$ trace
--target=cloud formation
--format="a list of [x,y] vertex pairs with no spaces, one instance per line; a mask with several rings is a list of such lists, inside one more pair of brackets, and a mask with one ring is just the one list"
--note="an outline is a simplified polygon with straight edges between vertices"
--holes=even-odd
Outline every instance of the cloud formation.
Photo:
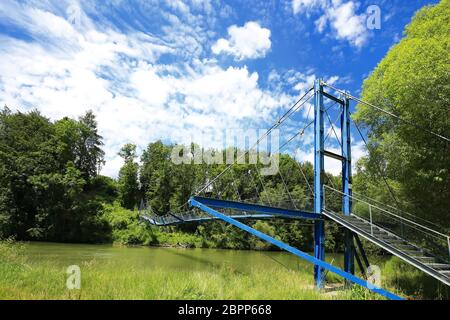
[[[228,30],[227,45],[216,49],[217,53],[232,55],[239,63],[221,64],[211,49],[221,41],[215,30],[217,21],[232,14],[232,8],[224,6],[215,7],[208,1],[191,0],[186,2],[168,0],[157,8],[146,1],[136,1],[137,9],[125,1],[106,6],[99,2],[55,1],[37,2],[32,0],[20,2],[5,0],[0,2],[0,19],[9,32],[0,32],[0,104],[24,111],[36,108],[53,120],[66,116],[78,117],[91,108],[97,116],[100,134],[104,137],[107,162],[101,173],[115,178],[123,161],[117,154],[123,144],[133,142],[142,150],[148,143],[159,139],[171,143],[189,143],[192,139],[206,147],[221,147],[215,139],[202,139],[202,133],[211,138],[228,129],[245,128],[266,128],[302,94],[315,78],[314,72],[282,71],[274,69],[269,76],[269,83],[261,77],[261,73],[244,64],[243,60],[265,56],[272,46],[270,30],[250,21],[241,27],[231,26]],[[304,117],[312,116],[303,110],[288,131],[290,137]],[[132,14],[133,10],[150,14],[158,21]],[[125,12],[138,18],[121,20]],[[121,14],[117,15],[115,5],[120,5]],[[307,144],[312,142],[309,136]]]
[[261,27],[257,22],[250,21],[241,27],[234,25],[228,28],[228,39],[222,38],[218,40],[212,47],[212,52],[215,54],[219,54],[223,53],[233,55],[238,60],[261,58],[264,57],[271,47],[271,39],[270,41],[271,32],[269,29]]
[[330,0],[292,0],[292,9],[294,14],[303,14],[308,16],[315,13],[320,15],[315,22],[316,30],[320,33],[324,33],[329,25],[332,36],[339,40],[345,40],[355,47],[360,48],[367,43],[370,34],[366,24],[367,17],[365,13],[357,14],[356,12],[360,6],[360,2],[354,1]]
[[[15,109],[26,110],[37,108],[45,115],[55,120],[65,116],[77,117],[89,109],[93,109],[98,118],[100,132],[104,137],[107,164],[101,173],[115,177],[122,162],[117,154],[123,143],[132,142],[143,148],[150,142],[159,139],[169,142],[189,142],[190,137],[201,132],[215,133],[228,128],[236,128],[243,124],[262,126],[273,119],[278,111],[291,103],[295,97],[280,91],[271,91],[260,87],[258,72],[250,72],[246,66],[234,67],[223,67],[214,60],[204,56],[204,48],[210,45],[209,38],[215,36],[200,22],[184,23],[193,18],[192,10],[208,10],[208,14],[202,15],[208,20],[205,24],[212,23],[214,14],[212,8],[196,2],[190,7],[178,1],[169,1],[170,6],[182,13],[176,16],[169,11],[160,10],[167,21],[158,36],[130,27],[120,31],[101,19],[97,20],[90,18],[92,8],[85,8],[73,2],[66,2],[67,7],[57,8],[60,2],[45,6],[36,6],[31,3],[20,5],[12,1],[3,1],[0,5],[0,18],[8,22],[11,28],[20,28],[27,39],[0,34],[0,103]],[[242,28],[230,28],[230,48],[239,58],[260,56],[270,48],[270,31],[254,23],[248,23]],[[248,31],[260,33],[256,40],[247,42]],[[160,60],[165,59],[172,62],[166,63]]]

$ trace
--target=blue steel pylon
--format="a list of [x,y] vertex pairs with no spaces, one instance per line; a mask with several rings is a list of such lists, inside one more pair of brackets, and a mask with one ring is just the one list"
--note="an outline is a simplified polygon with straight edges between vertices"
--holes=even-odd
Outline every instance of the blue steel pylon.
[[[316,80],[314,86],[314,111],[314,137],[315,154],[314,167],[314,212],[320,216],[323,210],[324,192],[323,186],[324,180],[324,116],[323,93],[323,87],[321,84],[321,80]],[[323,220],[316,220],[314,227],[314,257],[325,262],[325,228]],[[318,265],[314,265],[314,275],[316,287],[321,289],[324,269]]]
[[[346,96],[344,96],[342,108],[343,107],[341,118],[341,129],[342,161],[342,190],[343,194],[342,203],[342,213],[347,216],[351,215],[352,204],[351,200],[352,192],[352,176],[351,143],[350,112],[350,99]],[[353,235],[352,231],[345,229],[345,241],[344,264],[344,270],[349,273],[354,274],[355,272],[355,267],[354,262],[355,252]]]
[[[314,180],[314,213],[321,214],[324,208],[324,193],[325,171],[324,165],[325,155],[330,154],[325,151],[324,140],[324,93],[321,79],[315,81],[314,89],[315,95],[314,106],[315,110],[314,131],[315,141]],[[344,215],[351,215],[351,191],[352,187],[351,158],[351,140],[350,117],[350,100],[346,96],[342,99],[338,99],[326,93],[326,97],[332,99],[339,104],[342,109],[341,122],[341,155],[332,155],[342,161],[342,189],[344,195],[342,199],[342,211]],[[316,220],[314,231],[314,257],[325,262],[325,226],[323,220]],[[354,254],[353,233],[349,230],[345,230],[345,237],[344,270],[353,275],[355,271],[354,264]],[[315,264],[314,271],[315,282],[317,289],[322,287],[323,274],[323,269]]]

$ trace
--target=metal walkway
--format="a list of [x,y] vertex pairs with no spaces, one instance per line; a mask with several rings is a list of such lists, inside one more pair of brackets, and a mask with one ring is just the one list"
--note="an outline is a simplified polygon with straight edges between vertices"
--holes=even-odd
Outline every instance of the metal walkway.
[[323,211],[323,214],[332,220],[373,243],[417,268],[447,285],[450,286],[450,264],[431,253],[384,229],[376,225],[372,224],[368,221],[355,215],[345,216],[341,214],[337,214],[330,211]]
[[[317,220],[319,216],[310,212],[265,206],[256,204],[233,201],[228,201],[202,197],[193,197],[193,199],[207,205],[212,208],[222,208],[233,212],[237,211],[241,214],[229,214],[228,216],[233,219],[241,221],[244,220],[267,220],[276,218],[279,219],[300,219]],[[193,223],[211,222],[219,218],[206,214],[201,214],[201,212],[188,211],[188,212],[176,214],[172,213],[162,216],[158,216],[142,209],[146,213],[141,213],[141,218],[151,225],[160,226],[169,226],[192,222]]]
[[[141,216],[142,219],[152,225],[160,227],[165,226],[170,226],[182,224],[187,223],[201,223],[214,221],[219,219],[215,217],[198,215],[194,214],[173,215],[155,216],[149,216],[145,214]],[[276,217],[272,215],[260,214],[251,214],[247,215],[231,215],[230,217],[236,220],[267,220]]]
[[[228,216],[219,211],[212,208],[202,201],[208,202],[206,198],[192,197],[189,201],[190,205],[199,209],[211,216],[226,222],[236,227],[278,247],[279,248],[305,260],[310,263],[320,268],[322,271],[327,270],[340,276],[349,281],[368,289],[373,292],[383,296],[389,299],[398,300],[403,300],[403,298],[387,290],[378,287],[366,280],[361,279],[350,273],[344,271],[326,262],[316,258],[289,245],[238,221],[230,216]],[[229,205],[228,201],[219,201],[223,204],[222,209],[226,209]],[[258,206],[260,209],[273,210],[274,208]],[[323,217],[319,214],[315,214],[315,219]],[[237,204],[232,202],[231,206],[235,206]],[[283,210],[281,209],[275,208],[275,210]],[[221,208],[218,204],[216,207]]]
[[372,242],[379,247],[398,257],[413,266],[450,287],[450,237],[446,234],[437,230],[439,226],[411,214],[399,210],[388,205],[384,205],[373,199],[359,195],[349,195],[326,185],[324,188],[329,196],[346,198],[352,203],[353,207],[351,215],[345,215],[330,208],[325,204],[322,214],[349,230]]
[[[361,100],[318,79],[312,87],[294,104],[245,152],[236,155],[235,162],[226,166],[217,176],[209,177],[207,172],[203,183],[196,190],[193,197],[182,207],[196,208],[186,213],[171,213],[163,217],[145,214],[141,217],[151,225],[162,226],[174,225],[190,222],[198,223],[211,221],[222,220],[314,264],[314,276],[316,287],[321,289],[326,269],[348,280],[391,299],[400,299],[397,295],[386,290],[374,287],[365,280],[355,277],[355,260],[359,261],[359,257],[355,249],[355,239],[367,268],[369,263],[357,234],[445,284],[450,286],[450,241],[449,230],[433,224],[421,217],[379,202],[364,195],[360,199],[352,189],[351,125],[350,102],[355,101],[375,109],[389,116],[402,120],[400,117],[370,103]],[[293,186],[286,183],[289,173],[278,170],[267,172],[267,168],[255,166],[249,171],[235,170],[235,164],[252,156],[249,150],[265,150],[275,161],[285,148],[297,138],[303,139],[308,128],[314,131],[314,161],[313,170],[314,184],[310,182],[302,167],[294,157],[295,162],[311,194],[309,206],[313,212],[302,211],[303,199],[296,199]],[[305,219],[311,221],[314,227],[314,256],[309,255],[238,221],[239,220],[257,220],[274,218],[291,219]],[[345,228],[344,268],[341,270],[325,262],[325,218],[329,218]],[[342,163],[342,189],[337,190],[325,171],[325,158],[331,158]],[[283,143],[272,143],[272,135],[281,136],[274,131],[281,129],[284,124],[287,138]],[[276,186],[276,197],[271,196],[264,181],[267,174],[274,175],[270,187]],[[235,184],[236,174],[245,175],[246,188],[240,183]],[[309,105],[307,116],[297,121],[293,118],[300,110],[306,111]],[[340,138],[334,125],[340,118]],[[325,121],[328,120],[330,129],[325,136]],[[427,131],[441,139],[450,140],[433,132]],[[314,111],[314,120],[309,121],[310,112]],[[333,133],[336,139],[334,143],[328,139]],[[357,126],[355,126],[364,142],[365,138]],[[270,150],[264,149],[264,143],[271,146]],[[285,206],[284,199],[289,201],[285,208],[279,208]],[[286,128],[291,122],[296,126]],[[325,194],[326,189],[334,194]],[[247,203],[252,198],[256,203]],[[236,201],[214,199],[236,199]],[[230,187],[224,191],[224,186]],[[297,125],[304,122],[304,126]]]

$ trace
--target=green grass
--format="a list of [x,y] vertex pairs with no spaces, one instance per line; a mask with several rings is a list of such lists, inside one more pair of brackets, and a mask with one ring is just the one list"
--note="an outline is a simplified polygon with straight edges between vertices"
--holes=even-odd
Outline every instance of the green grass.
[[247,272],[241,272],[225,265],[205,271],[178,271],[158,269],[135,268],[116,264],[112,262],[101,262],[94,260],[81,264],[81,290],[68,290],[65,285],[67,277],[65,268],[57,266],[48,262],[29,263],[20,244],[8,242],[0,244],[0,300],[11,299],[186,299],[190,300],[203,299],[335,299],[378,298],[370,293],[361,294],[360,290],[339,291],[330,293],[320,292],[314,289],[311,274],[305,271],[293,271],[281,268],[269,271],[263,268],[254,268]]
[[[384,298],[355,285],[349,290],[318,291],[314,289],[311,272],[307,270],[269,269],[256,267],[243,272],[226,265],[212,267],[205,271],[168,270],[151,268],[138,268],[109,261],[92,260],[81,264],[81,290],[67,290],[66,285],[67,276],[65,268],[43,260],[31,262],[27,259],[24,246],[19,243],[7,241],[0,243],[0,300],[19,299],[170,299],[271,299],[294,300],[343,299],[367,300]],[[449,299],[449,290],[428,277],[396,259],[391,259],[382,268],[383,286],[405,297],[436,299]],[[339,284],[342,279],[330,274],[327,279]]]

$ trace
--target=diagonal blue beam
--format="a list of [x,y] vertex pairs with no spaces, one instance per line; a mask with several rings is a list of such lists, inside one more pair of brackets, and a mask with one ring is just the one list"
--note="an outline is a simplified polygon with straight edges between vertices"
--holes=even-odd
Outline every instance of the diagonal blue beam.
[[306,212],[302,211],[271,207],[261,205],[244,203],[240,202],[207,198],[199,197],[192,197],[191,200],[194,200],[213,208],[227,209],[231,209],[239,211],[253,212],[272,215],[283,216],[287,216],[291,218],[298,218],[316,220],[323,217],[314,213]]
[[189,204],[209,214],[233,225],[257,237],[274,245],[299,257],[311,263],[336,274],[354,283],[366,288],[371,291],[393,300],[404,300],[404,299],[386,290],[374,286],[370,283],[351,274],[343,271],[321,260],[307,254],[299,250],[273,238],[240,222],[225,215],[207,206],[194,198],[189,199]]

